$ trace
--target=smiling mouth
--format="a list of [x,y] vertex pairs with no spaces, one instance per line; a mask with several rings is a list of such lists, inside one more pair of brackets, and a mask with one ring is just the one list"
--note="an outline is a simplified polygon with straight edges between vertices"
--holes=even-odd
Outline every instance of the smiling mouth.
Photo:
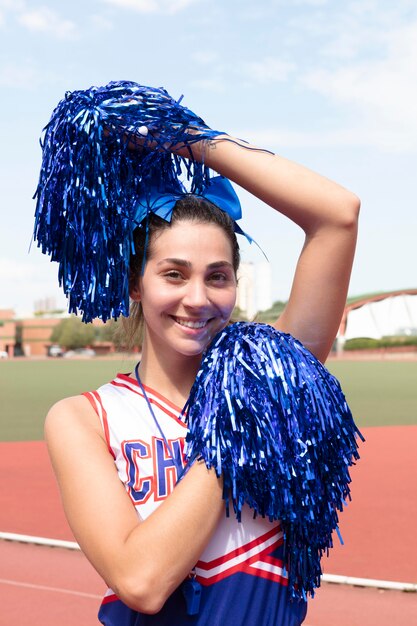
[[206,320],[188,320],[175,317],[172,318],[179,324],[185,327],[193,329],[199,329],[203,328],[208,325],[209,320],[205,319]]

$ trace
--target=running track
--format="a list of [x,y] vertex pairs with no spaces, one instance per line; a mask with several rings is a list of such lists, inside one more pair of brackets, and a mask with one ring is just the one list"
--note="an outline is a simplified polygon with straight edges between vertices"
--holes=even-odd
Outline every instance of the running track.
[[[352,469],[353,487],[353,500],[341,517],[341,530],[345,543],[345,547],[336,544],[329,559],[324,562],[324,572],[358,577],[417,583],[417,534],[415,530],[417,515],[417,426],[363,428],[367,442],[361,446],[361,461]],[[58,548],[41,547],[0,541],[0,626],[57,626],[92,626],[97,623],[96,612],[104,585],[82,554]],[[59,497],[43,442],[0,443],[0,531],[62,539],[74,540],[60,508]],[[324,584],[310,604],[305,625],[312,626],[409,626],[417,622],[417,594]]]

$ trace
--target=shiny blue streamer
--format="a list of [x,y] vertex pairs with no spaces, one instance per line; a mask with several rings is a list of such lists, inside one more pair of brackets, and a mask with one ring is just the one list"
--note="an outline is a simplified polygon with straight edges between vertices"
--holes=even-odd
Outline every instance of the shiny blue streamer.
[[[34,239],[43,252],[59,263],[59,282],[68,299],[70,312],[82,311],[84,322],[99,316],[104,320],[129,313],[128,277],[133,231],[136,225],[134,219],[138,200],[156,179],[162,193],[166,188],[183,193],[185,188],[180,180],[183,175],[190,181],[191,193],[200,194],[210,182],[209,169],[192,158],[192,144],[198,141],[215,137],[222,133],[210,129],[201,118],[175,100],[165,90],[142,86],[126,80],[80,91],[68,92],[55,109],[44,131],[42,165],[35,197],[37,201],[35,216]],[[187,146],[191,157],[186,159],[170,152],[168,147],[179,144]],[[142,125],[149,130],[145,138],[140,134]]]
[[237,519],[241,518],[242,507],[246,502],[257,514],[272,520],[281,520],[285,539],[285,564],[289,574],[289,586],[294,597],[304,597],[320,585],[321,558],[332,546],[332,532],[338,529],[338,512],[350,497],[350,482],[349,467],[359,458],[357,438],[363,438],[356,426],[339,383],[319,361],[296,339],[267,325],[247,323],[237,323],[229,326],[217,336],[207,350],[191,392],[187,408],[189,432],[186,444],[186,457],[188,464],[200,458],[223,479],[227,514],[231,503]]

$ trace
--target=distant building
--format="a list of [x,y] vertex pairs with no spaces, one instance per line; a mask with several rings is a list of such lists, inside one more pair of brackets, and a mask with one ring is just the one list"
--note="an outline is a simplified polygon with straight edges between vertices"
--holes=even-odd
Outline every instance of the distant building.
[[47,318],[41,317],[33,317],[35,318],[22,319],[17,323],[20,329],[21,343],[21,348],[24,356],[47,356],[51,344],[51,337],[53,330],[61,321],[63,317],[51,317]]
[[390,336],[397,336],[417,335],[417,289],[403,290],[376,294],[351,301],[345,308],[337,338],[338,349],[342,348],[346,340],[356,338],[368,338],[379,339]]
[[256,312],[265,311],[271,308],[273,304],[272,297],[272,273],[271,264],[266,261],[255,264],[255,296]]
[[238,272],[238,281],[236,305],[240,310],[248,319],[252,319],[256,313],[255,306],[254,286],[255,280],[255,272],[253,263],[241,263]]
[[57,309],[56,299],[53,297],[46,297],[39,299],[34,302],[34,312],[41,312],[48,313],[55,312]]
[[271,265],[266,261],[259,263],[241,263],[238,272],[237,305],[244,315],[250,320],[254,318],[257,312],[269,309],[272,305],[272,280]]
[[9,356],[13,356],[14,354],[16,339],[16,329],[15,312],[11,309],[0,309],[0,352],[6,352]]

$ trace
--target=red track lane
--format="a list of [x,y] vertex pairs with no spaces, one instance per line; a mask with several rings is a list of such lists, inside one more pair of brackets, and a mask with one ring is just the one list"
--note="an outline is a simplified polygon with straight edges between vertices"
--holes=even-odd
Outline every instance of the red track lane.
[[0,531],[32,535],[60,539],[74,540],[73,536],[66,521],[60,501],[59,493],[49,460],[45,443],[41,441],[33,442],[0,442],[0,490],[3,504],[0,508]]
[[361,588],[324,583],[313,600],[310,600],[307,616],[303,626],[412,626],[417,624],[417,594],[397,591],[386,591],[370,588]]
[[74,551],[1,541],[0,548],[0,626],[92,626],[98,624],[97,613],[101,598],[105,590],[103,582],[82,554]]
[[417,582],[417,535],[416,530],[417,508],[417,456],[416,452],[417,434],[417,426],[389,427],[362,428],[366,442],[360,446],[361,458],[351,472],[352,480],[352,500],[340,516],[340,527],[345,546],[341,546],[337,537],[334,538],[334,547],[329,558],[322,561],[324,572],[359,577],[405,582]]
[[[341,516],[341,530],[346,546],[338,546],[338,539],[329,559],[323,559],[324,572],[359,577],[408,582],[417,582],[417,535],[414,528],[417,517],[417,456],[415,452],[417,426],[363,428],[367,442],[360,447],[361,459],[352,472],[353,482],[352,487],[353,501]],[[0,443],[0,491],[5,506],[0,507],[0,531],[74,540],[61,510],[58,492],[43,442]],[[417,594],[340,586],[324,584],[310,604],[305,626],[409,626],[417,621]],[[83,556],[66,550],[17,545],[0,542],[0,578],[32,584],[78,590],[100,596],[103,585]],[[11,612],[9,621],[0,616],[0,626],[14,624],[77,626],[97,624],[96,615],[99,599],[2,583],[0,587],[1,616],[7,606]],[[29,603],[42,617],[23,622],[23,609]],[[16,549],[22,552],[7,561],[2,552]],[[52,585],[44,583],[47,572],[52,571]],[[51,555],[58,561],[51,565]]]
[[[67,550],[0,541],[0,626],[86,626],[98,625],[97,614],[99,604],[103,591],[103,584],[81,553]],[[394,591],[384,591],[327,584],[323,584],[314,599],[310,601],[305,626],[410,626],[415,623],[417,612],[417,595]]]

